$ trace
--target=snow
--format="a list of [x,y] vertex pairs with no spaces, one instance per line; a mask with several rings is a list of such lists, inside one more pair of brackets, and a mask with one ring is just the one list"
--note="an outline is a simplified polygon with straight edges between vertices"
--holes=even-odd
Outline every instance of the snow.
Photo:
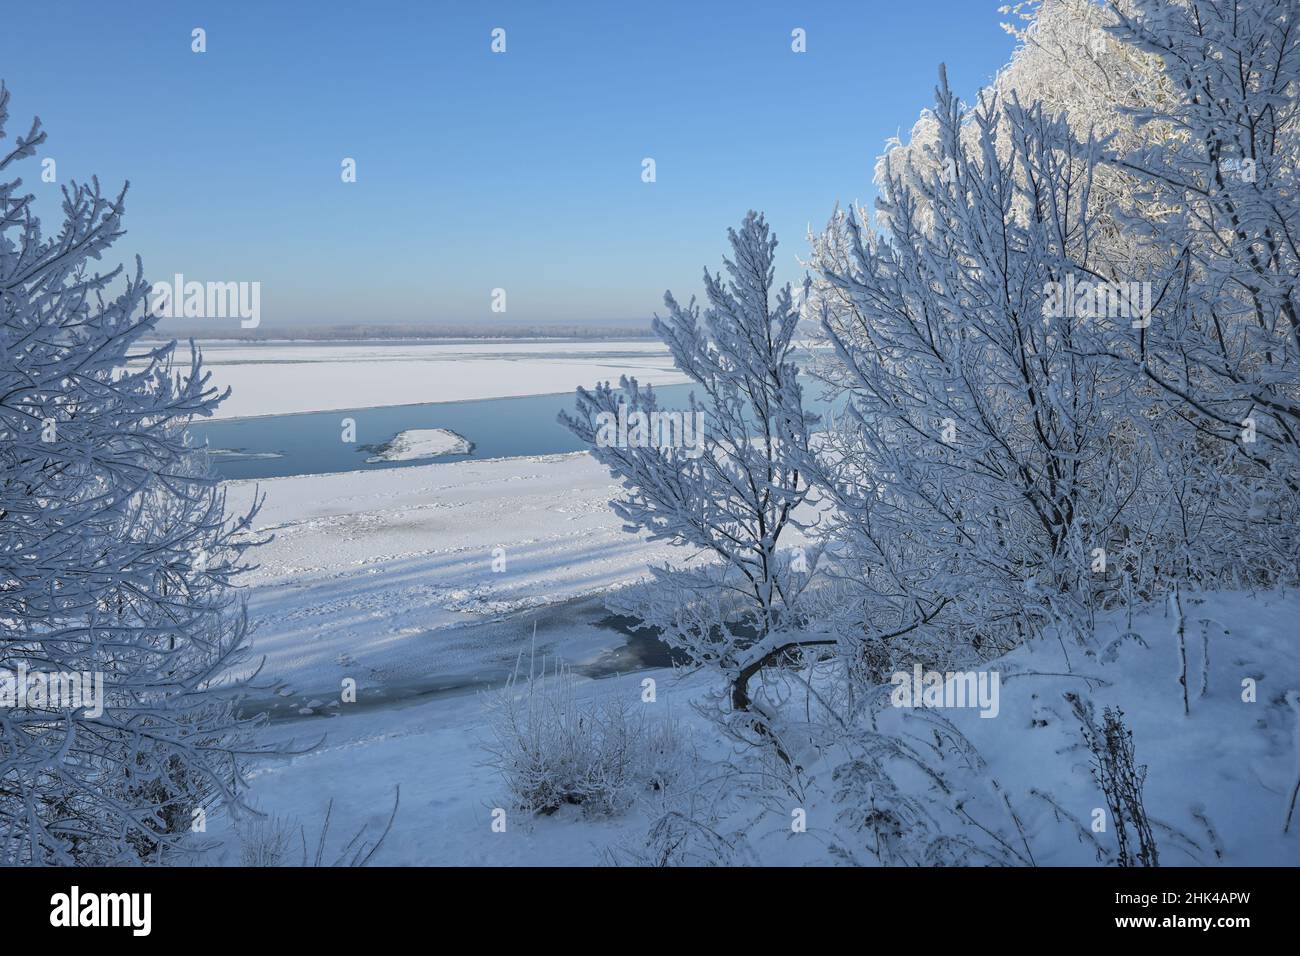
[[[334,799],[331,849],[366,824],[377,833],[387,820],[395,785],[402,789],[394,830],[373,860],[374,864],[587,865],[602,862],[610,848],[639,847],[656,812],[650,803],[613,820],[590,820],[573,808],[531,820],[512,810],[505,834],[491,831],[491,810],[508,803],[496,773],[485,764],[487,686],[500,680],[528,645],[537,618],[539,651],[578,662],[608,659],[619,637],[596,625],[603,592],[643,577],[648,561],[682,557],[625,531],[605,504],[619,489],[590,455],[433,464],[392,471],[276,479],[257,483],[268,499],[258,525],[277,537],[258,554],[262,566],[247,575],[255,657],[266,656],[261,679],[285,681],[287,698],[262,738],[269,742],[325,740],[307,753],[257,763],[249,798],[258,809],[298,821],[314,841],[330,799]],[[1202,698],[1197,676],[1188,717],[1183,715],[1175,630],[1162,605],[1135,615],[1131,627],[1143,640],[1117,640],[1131,628],[1117,615],[1101,618],[1092,655],[1044,637],[984,666],[1002,674],[998,717],[986,720],[976,709],[939,711],[971,741],[1024,821],[1039,865],[1096,865],[1093,851],[1030,790],[1044,792],[1085,823],[1101,800],[1064,693],[1087,692],[1097,709],[1118,705],[1133,732],[1137,761],[1147,766],[1146,805],[1151,816],[1201,844],[1190,852],[1157,827],[1163,863],[1273,864],[1300,861],[1300,835],[1280,833],[1297,759],[1285,693],[1300,686],[1300,656],[1294,652],[1290,624],[1300,613],[1300,595],[1272,593],[1183,596],[1191,670],[1200,674],[1203,627],[1210,639],[1209,690]],[[843,837],[830,787],[832,764],[809,766],[808,834],[790,834],[788,810],[754,799],[730,812],[729,825],[745,834],[756,861],[773,864],[827,864],[826,843]],[[704,759],[726,766],[737,759],[714,725],[692,707],[717,677],[628,668],[622,675],[584,682],[581,695],[639,694],[643,676],[659,684],[658,703],[672,709]],[[917,738],[928,712],[887,708],[879,716],[880,731]],[[225,841],[224,862],[238,861],[238,839],[220,818],[211,832]],[[1210,820],[1225,851],[1217,858],[1196,814]],[[358,704],[341,703],[340,687],[347,676],[358,682]],[[231,504],[252,493],[254,483],[230,483]],[[1242,701],[1242,680],[1258,681],[1257,702]],[[493,571],[493,549],[501,547],[505,566]]]
[[[1026,825],[1029,842],[1038,865],[1096,865],[1092,851],[1030,789],[1046,792],[1085,823],[1101,801],[1064,692],[1088,692],[1096,707],[1119,706],[1133,731],[1137,762],[1147,765],[1145,804],[1153,819],[1186,833],[1201,846],[1197,860],[1206,864],[1293,865],[1300,859],[1300,835],[1280,833],[1295,758],[1289,738],[1292,720],[1283,699],[1287,688],[1300,686],[1300,655],[1294,654],[1291,623],[1300,612],[1300,594],[1227,594],[1213,595],[1189,616],[1234,623],[1214,654],[1209,692],[1184,717],[1178,680],[1169,665],[1176,643],[1159,607],[1134,617],[1133,626],[1151,646],[1125,641],[1113,661],[1073,653],[1074,674],[1070,675],[1055,641],[1039,640],[987,665],[1003,674],[1000,716],[981,720],[977,710],[941,711],[975,746]],[[484,762],[484,695],[462,691],[395,708],[346,710],[338,718],[280,721],[268,730],[271,740],[304,742],[325,735],[324,742],[310,753],[263,762],[252,774],[251,799],[260,810],[298,820],[314,840],[328,801],[334,799],[332,832],[340,846],[364,823],[377,833],[387,819],[395,784],[401,786],[401,804],[392,833],[372,861],[378,865],[588,865],[601,862],[606,848],[639,845],[649,822],[651,804],[612,820],[589,820],[566,808],[553,816],[528,820],[510,812],[505,834],[491,831],[491,810],[504,802],[500,782]],[[810,767],[806,834],[791,834],[788,809],[780,805],[742,807],[732,822],[744,829],[760,863],[790,865],[831,862],[824,849],[841,805],[828,798],[826,766]],[[640,679],[653,676],[660,687],[656,705],[671,709],[706,757],[726,761],[730,747],[690,705],[708,684],[704,674],[676,678],[671,671],[658,670],[585,683],[581,694],[640,694]],[[916,711],[885,709],[879,717],[883,732],[925,734]],[[1194,859],[1157,825],[1162,864],[1187,866]],[[1241,680],[1250,675],[1260,680],[1257,703],[1241,700]],[[1208,818],[1225,850],[1218,859],[1196,815]],[[237,845],[224,820],[212,832],[227,839],[227,862],[237,861]],[[1129,629],[1110,618],[1102,621],[1098,644]],[[1106,682],[1089,692],[1086,676]]]
[[[255,552],[259,567],[238,582],[248,586],[254,657],[266,657],[263,675],[289,681],[297,695],[336,696],[341,678],[362,676],[362,695],[431,683],[444,686],[510,665],[519,651],[521,636],[503,637],[494,622],[523,611],[561,606],[640,579],[650,560],[682,560],[668,544],[650,545],[625,530],[606,504],[621,489],[587,453],[567,455],[442,463],[398,469],[227,483],[226,489],[232,509],[248,502],[256,491],[267,495],[256,525],[275,539]],[[556,638],[585,655],[599,649],[590,631],[579,626]]]
[[411,461],[451,454],[464,455],[472,451],[472,444],[466,439],[451,430],[436,428],[432,429],[411,429],[400,432],[374,456],[367,459],[369,463],[388,461]]
[[203,346],[204,361],[214,386],[234,390],[212,417],[225,419],[307,412],[559,393],[628,375],[652,385],[680,384],[687,379],[675,369],[665,347],[659,342],[564,342],[437,342],[339,345],[290,343],[216,344]]
[[[509,811],[506,833],[491,832],[491,810],[507,802],[495,773],[483,764],[488,733],[484,723],[484,696],[478,693],[459,693],[421,704],[327,720],[292,721],[273,725],[267,738],[300,745],[326,737],[311,753],[265,763],[251,774],[251,800],[258,810],[305,824],[310,845],[317,838],[327,802],[334,798],[328,859],[364,824],[375,834],[381,831],[391,811],[395,786],[400,786],[401,803],[392,831],[371,865],[589,865],[600,861],[601,850],[646,827],[646,815],[637,812],[611,820],[586,820],[566,808],[554,816],[532,820]],[[584,695],[638,692],[642,674],[586,684]],[[238,863],[238,844],[224,818],[209,823],[210,835],[228,839],[225,862]],[[662,705],[684,713],[688,687],[660,695]],[[662,686],[671,685],[671,672],[654,671]],[[298,863],[302,847],[295,840],[290,862]]]
[[[0,504],[6,523],[8,644],[58,667],[112,666],[119,715],[49,699],[5,714],[5,821],[17,827],[0,863],[171,862],[169,843],[194,840],[183,814],[202,799],[225,862],[238,862],[240,845],[212,774],[237,769],[250,801],[305,838],[334,815],[328,858],[383,825],[395,793],[404,798],[378,864],[587,865],[640,845],[668,819],[667,853],[703,836],[703,854],[725,864],[1128,865],[1127,820],[1146,864],[1290,865],[1300,860],[1300,657],[1295,646],[1299,447],[1294,314],[1300,263],[1285,224],[1296,220],[1297,110],[1292,3],[1186,4],[1061,0],[1022,32],[1019,52],[973,111],[960,104],[941,65],[935,106],[877,169],[880,230],[856,207],[809,237],[807,304],[770,290],[776,244],[758,212],[728,234],[735,253],[684,308],[669,293],[657,343],[567,341],[245,342],[207,347],[207,377],[130,356],[146,327],[144,281],[86,268],[118,238],[121,207],[84,184],[66,187],[63,226],[42,232],[31,215],[0,218],[6,310],[0,321],[0,377],[10,418]],[[592,452],[227,483],[230,509],[267,497],[254,529],[221,519],[215,479],[194,472],[180,422],[561,393],[630,376],[646,386],[689,378],[710,398],[707,455],[659,455],[601,434],[600,419],[642,399],[631,384],[581,392],[564,422]],[[793,354],[801,313],[826,335],[825,366],[851,406],[810,449]],[[259,676],[241,710],[270,716],[248,748],[226,741],[225,712],[200,693],[232,668]],[[443,428],[401,431],[370,462],[414,462],[471,452],[470,440]],[[502,713],[511,665],[530,647],[573,666],[558,679]],[[231,665],[221,651],[245,633],[224,592],[237,565],[254,660]],[[1042,306],[1081,279],[1113,287],[1088,310]],[[604,613],[654,566],[654,591],[634,620]],[[628,619],[658,627],[695,662],[677,672]],[[820,545],[814,570],[784,553],[806,533]],[[40,121],[3,164],[35,156]],[[1230,581],[1256,590],[1197,592]],[[242,547],[266,535],[247,568]],[[226,447],[216,457],[267,455]]]
[[[1300,656],[1294,652],[1293,623],[1300,610],[1300,593],[1226,593],[1203,596],[1205,602],[1194,605],[1183,595],[1184,610],[1197,640],[1188,640],[1188,652],[1199,671],[1201,621],[1209,628],[1211,663],[1208,694],[1199,698],[1199,680],[1192,682],[1190,713],[1185,716],[1176,666],[1178,641],[1172,622],[1158,606],[1134,616],[1133,628],[1149,645],[1123,641],[1111,662],[1071,653],[1075,674],[1102,677],[1109,684],[1090,690],[1082,677],[1035,676],[1068,671],[1059,644],[1044,639],[1003,658],[1002,712],[998,720],[980,720],[976,711],[947,712],[989,762],[991,774],[1025,792],[1030,786],[1053,791],[1077,817],[1087,822],[1092,808],[1103,804],[1087,770],[1088,752],[1076,747],[1078,726],[1062,697],[1067,690],[1089,695],[1100,717],[1103,706],[1119,707],[1134,737],[1136,763],[1148,765],[1144,804],[1152,818],[1180,829],[1207,848],[1199,861],[1177,849],[1168,835],[1156,828],[1162,864],[1295,865],[1300,859],[1300,838],[1282,835],[1283,795],[1292,766],[1284,692],[1300,685]],[[1039,862],[1051,865],[1095,865],[1092,855],[1071,839],[1053,847]],[[1201,806],[1227,849],[1224,858],[1217,861],[1192,813]],[[1102,619],[1097,636],[1101,645],[1130,630],[1120,615]],[[1243,701],[1243,679],[1258,680],[1258,697],[1254,703]],[[1040,702],[1049,722],[1046,728],[1031,728],[1031,711]]]

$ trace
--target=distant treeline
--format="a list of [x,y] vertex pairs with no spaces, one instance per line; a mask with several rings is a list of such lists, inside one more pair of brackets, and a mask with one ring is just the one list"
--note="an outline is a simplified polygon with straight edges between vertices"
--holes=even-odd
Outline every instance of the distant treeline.
[[209,325],[185,327],[164,322],[152,333],[154,338],[253,341],[278,340],[300,340],[319,341],[367,339],[372,340],[499,339],[501,338],[630,339],[649,337],[653,334],[648,321],[611,324],[563,325],[556,324],[514,325],[435,325],[425,324],[393,325],[363,324],[259,328],[254,329],[220,328]]

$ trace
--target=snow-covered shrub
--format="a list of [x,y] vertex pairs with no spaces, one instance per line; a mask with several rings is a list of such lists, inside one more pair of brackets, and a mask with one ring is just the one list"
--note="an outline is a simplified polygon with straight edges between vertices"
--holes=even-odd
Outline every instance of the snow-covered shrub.
[[[861,847],[882,864],[919,864],[923,860],[926,847],[933,838],[933,824],[922,798],[916,797],[899,788],[880,760],[868,755],[862,755],[837,766],[832,773],[834,801],[842,806],[838,813],[838,821],[861,840]],[[843,847],[837,847],[836,854],[852,862],[853,856]]]
[[745,865],[754,859],[742,834],[722,834],[717,828],[716,815],[708,815],[702,820],[700,814],[671,809],[657,817],[647,831],[642,845],[634,848],[608,849],[605,854],[606,861],[614,865],[628,865],[663,868],[672,867],[700,867]]
[[642,795],[665,791],[673,785],[687,760],[686,740],[674,717],[653,715],[639,699],[597,692],[590,702],[579,701],[577,680],[569,668],[558,664],[549,672],[545,661],[531,655],[526,674],[519,664],[507,684],[489,699],[489,722],[493,739],[487,743],[488,764],[500,773],[515,805],[531,813],[548,815],[567,805],[577,806],[588,816],[613,816],[628,810]]
[[881,865],[934,866],[1035,866],[1031,837],[1018,811],[973,744],[941,713],[929,711],[904,717],[904,727],[923,727],[922,733],[877,731],[861,728],[843,734],[836,749],[851,756],[833,767],[831,795],[839,828],[830,847],[834,856],[853,865],[865,862],[860,852]]
[[298,843],[299,833],[293,821],[274,815],[258,815],[250,817],[238,830],[240,845],[240,865],[246,867],[279,867],[287,864],[290,850]]
[[1068,693],[1066,697],[1082,727],[1083,738],[1092,756],[1092,774],[1105,799],[1117,843],[1116,861],[1119,866],[1138,866],[1153,867],[1159,865],[1158,852],[1151,822],[1146,812],[1142,793],[1146,775],[1146,767],[1135,764],[1132,732],[1123,724],[1123,712],[1109,707],[1104,710],[1101,725],[1097,724],[1091,703],[1074,693]]
[[362,824],[347,842],[335,850],[331,859],[327,854],[333,816],[334,802],[332,798],[327,803],[318,832],[309,850],[307,826],[296,819],[273,814],[252,813],[236,825],[235,832],[239,841],[240,866],[249,867],[301,866],[306,867],[365,867],[383,845],[392,829],[400,804],[400,787],[395,787],[393,806],[386,824],[373,840],[365,839],[370,831],[370,824]]
[[[368,824],[361,825],[346,844],[334,851],[332,861],[327,855],[334,805],[332,797],[327,804],[319,830],[309,854],[307,826],[287,817],[254,813],[235,827],[240,846],[240,865],[247,867],[276,867],[288,865],[307,867],[365,867],[382,846],[390,833],[400,805],[400,787],[395,787],[393,806],[385,826],[371,842],[365,839],[370,829]],[[300,857],[296,860],[290,859],[290,849],[300,848]]]
[[[642,835],[628,835],[601,852],[605,865],[652,867],[748,866],[759,863],[753,838],[756,820],[751,759],[739,765],[730,752],[720,758],[707,759],[692,750],[689,763],[679,767],[673,787],[652,793],[638,809],[649,822]],[[765,758],[770,765],[778,761],[771,747],[747,752],[750,758]],[[778,776],[768,778],[780,787]]]

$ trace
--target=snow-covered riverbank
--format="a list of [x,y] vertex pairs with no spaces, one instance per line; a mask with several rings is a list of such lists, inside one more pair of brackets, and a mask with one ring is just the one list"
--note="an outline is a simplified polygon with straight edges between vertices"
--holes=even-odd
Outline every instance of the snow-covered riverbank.
[[[255,656],[267,658],[264,675],[285,681],[304,696],[336,691],[343,677],[358,679],[361,695],[415,682],[452,681],[481,673],[497,673],[512,662],[526,637],[483,626],[517,612],[595,595],[645,576],[648,562],[683,558],[669,544],[648,545],[641,536],[626,532],[606,504],[620,489],[590,456],[580,453],[536,458],[444,463],[403,469],[230,483],[227,487],[232,508],[250,500],[255,487],[267,496],[257,526],[276,538],[255,553],[261,567],[247,575]],[[584,659],[595,650],[593,633],[580,630],[566,639],[566,657]],[[621,641],[616,634],[605,635],[611,647]]]
[[[1110,655],[1074,655],[1072,675],[1055,641],[1041,640],[988,665],[1003,675],[998,718],[983,720],[976,710],[912,711],[884,706],[878,730],[920,749],[938,726],[926,718],[948,720],[972,745],[955,763],[982,768],[966,798],[978,824],[1000,832],[1039,866],[1097,865],[1093,841],[1112,848],[1112,830],[1083,834],[1067,814],[1089,830],[1102,801],[1065,694],[1086,691],[1097,708],[1118,706],[1132,731],[1137,761],[1146,767],[1146,809],[1154,821],[1163,865],[1294,865],[1300,861],[1300,833],[1281,833],[1286,795],[1295,768],[1290,715],[1281,695],[1300,684],[1300,656],[1295,655],[1291,624],[1300,612],[1300,595],[1220,594],[1195,607],[1196,617],[1230,624],[1230,635],[1212,629],[1207,691],[1184,716],[1177,676],[1177,643],[1160,608],[1137,616],[1132,627],[1149,646],[1126,640]],[[293,831],[290,863],[298,861],[298,826],[315,842],[329,801],[333,801],[328,860],[365,824],[371,837],[383,830],[398,786],[402,802],[391,833],[372,862],[382,865],[592,865],[646,846],[647,828],[662,811],[690,805],[689,791],[674,804],[651,792],[621,817],[591,820],[574,807],[536,818],[510,809],[503,833],[493,829],[493,809],[508,805],[501,778],[486,762],[488,694],[469,691],[380,708],[344,707],[336,719],[277,722],[263,739],[286,744],[326,737],[311,753],[259,762],[251,777],[250,801]],[[733,862],[796,865],[842,862],[850,857],[826,852],[834,844],[867,863],[836,797],[830,768],[843,754],[806,755],[803,797],[772,795],[723,807],[696,807],[736,847]],[[690,706],[709,688],[709,676],[657,670],[580,684],[581,703],[616,697],[673,717],[700,762],[695,771],[705,779],[732,760],[731,744]],[[213,824],[212,835],[225,840],[224,862],[239,862],[239,841],[224,817]],[[1118,619],[1101,621],[1100,645],[1128,626]],[[654,704],[643,703],[642,681],[649,676],[659,685]],[[792,808],[806,814],[807,832],[791,831]],[[1242,680],[1257,681],[1257,700],[1242,700]],[[1017,833],[1006,808],[1013,808],[1024,833]]]

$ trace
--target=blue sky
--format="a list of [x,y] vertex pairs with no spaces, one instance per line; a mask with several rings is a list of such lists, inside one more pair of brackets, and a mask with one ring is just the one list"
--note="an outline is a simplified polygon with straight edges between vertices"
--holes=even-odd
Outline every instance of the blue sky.
[[[122,259],[142,254],[149,277],[262,282],[262,327],[351,322],[565,322],[649,317],[669,287],[683,299],[699,289],[701,267],[718,268],[727,230],[751,207],[765,211],[780,240],[786,278],[797,279],[808,224],[822,225],[837,201],[870,200],[872,164],[887,137],[907,130],[931,98],[941,60],[958,92],[969,97],[1008,59],[1014,41],[999,28],[998,0],[657,3],[231,2],[98,2],[8,4],[0,33],[0,76],[12,92],[10,138],[37,113],[50,136],[40,155],[56,158],[60,181],[97,174],[106,186],[131,180]],[[28,161],[20,173],[42,202],[48,229],[57,212],[57,186],[41,183],[38,164]],[[507,289],[507,315],[490,313],[491,289]],[[206,29],[207,53],[191,53],[191,29]],[[507,53],[490,52],[490,31],[506,29]],[[357,183],[340,181],[342,158],[357,160]],[[642,158],[655,158],[657,182],[641,182]],[[807,32],[807,53],[791,52],[791,30]]]

